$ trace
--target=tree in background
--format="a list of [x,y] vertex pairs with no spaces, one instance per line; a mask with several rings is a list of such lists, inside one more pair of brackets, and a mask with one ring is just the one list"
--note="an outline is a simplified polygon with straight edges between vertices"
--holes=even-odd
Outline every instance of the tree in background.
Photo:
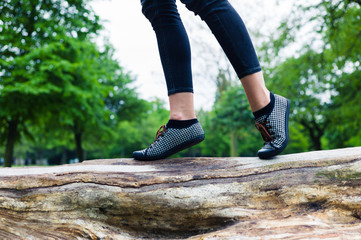
[[5,166],[11,166],[14,146],[16,141],[20,138],[20,133],[27,133],[26,122],[36,120],[40,117],[43,112],[53,105],[47,101],[47,97],[60,92],[60,89],[57,82],[48,82],[46,77],[40,73],[35,78],[26,73],[35,67],[40,61],[28,61],[30,55],[33,55],[46,45],[55,42],[62,44],[66,38],[75,38],[83,40],[96,33],[101,27],[98,21],[98,17],[89,9],[84,0],[5,0],[0,2],[0,29],[1,33],[0,40],[0,47],[2,54],[0,57],[0,72],[1,76],[0,85],[0,118],[5,119],[6,124],[0,127],[6,129],[3,138],[6,142],[5,159]]
[[40,61],[34,68],[26,73],[29,78],[38,78],[47,83],[51,83],[57,86],[58,90],[44,99],[46,108],[41,112],[37,112],[40,116],[47,119],[39,126],[47,126],[41,131],[61,131],[63,135],[72,134],[75,143],[78,160],[83,162],[84,158],[83,141],[85,133],[91,131],[93,135],[101,136],[107,129],[107,123],[110,114],[105,110],[104,101],[108,88],[102,84],[100,72],[111,69],[101,69],[107,67],[98,60],[100,55],[96,47],[93,43],[70,38],[64,39],[63,43],[52,43],[39,48],[26,56],[29,60],[23,62],[31,62]]
[[361,145],[361,96],[360,92],[361,86],[361,26],[361,1],[353,0],[337,1],[332,2],[326,1],[322,1],[320,7],[326,10],[327,14],[323,15],[324,22],[328,27],[324,33],[325,39],[329,48],[333,66],[332,70],[334,77],[329,81],[334,90],[332,97],[333,105],[330,112],[331,125],[330,130],[327,134],[330,147],[342,147],[357,146]]
[[[167,122],[169,118],[169,111],[164,108],[165,103],[158,99],[148,102],[142,99],[139,105],[135,118],[118,121],[115,121],[113,131],[114,135],[104,149],[108,152],[104,154],[109,157],[132,157],[133,151],[146,148],[150,142],[154,141],[155,137],[154,129],[156,129]],[[97,152],[92,155],[96,157]]]
[[[109,141],[114,126],[120,121],[131,120],[140,112],[145,111],[144,102],[139,100],[135,90],[129,87],[133,80],[129,75],[125,73],[114,58],[114,50],[108,43],[101,52],[95,44],[91,42],[101,28],[98,18],[90,8],[87,0],[6,0],[0,2],[0,29],[2,33],[0,37],[0,48],[3,54],[0,58],[0,134],[2,141],[6,144],[5,153],[5,166],[11,166],[15,142],[25,135],[30,139],[44,143],[43,149],[58,147],[64,148],[69,140],[69,134],[73,135],[77,156],[80,161],[84,161],[84,145],[90,149]],[[29,129],[37,133],[37,139],[33,137]]]
[[[332,1],[324,0],[316,3],[297,5],[291,16],[281,23],[279,29],[278,36],[264,46],[261,56],[266,66],[266,76],[271,89],[290,98],[292,102],[291,126],[297,126],[309,137],[311,144],[308,150],[317,150],[330,147],[342,147],[352,142],[356,144],[361,142],[355,140],[355,133],[359,133],[356,122],[360,122],[361,118],[350,113],[354,111],[361,99],[355,87],[359,86],[360,66],[360,43],[359,39],[361,35],[360,24],[361,9],[359,1]],[[298,49],[295,53],[288,49]],[[291,51],[293,56],[289,56]]]
[[[326,67],[321,55],[311,50],[309,50],[297,58],[291,57],[281,64],[271,70],[271,73],[267,77],[270,83],[270,88],[278,93],[291,99],[292,109],[291,121],[301,125],[312,143],[312,149],[317,150],[322,149],[321,139],[324,135],[329,122],[327,115],[330,106],[329,99],[325,94],[326,90],[327,92],[325,79],[329,76],[329,69]],[[291,127],[295,124],[292,122]]]
[[220,68],[216,81],[217,90],[213,107],[210,112],[198,111],[197,115],[202,124],[207,139],[202,143],[192,148],[193,149],[199,149],[202,155],[207,156],[254,156],[261,145],[257,130],[254,128],[253,117],[244,90],[236,76],[231,73],[228,68],[224,69]]
[[[98,131],[98,134],[94,134],[94,128],[89,128],[90,131],[87,138],[93,138],[93,145],[88,147],[94,152],[103,152],[99,149],[107,149],[105,155],[98,157],[124,157],[126,152],[127,156],[131,156],[132,151],[130,152],[129,147],[133,145],[128,143],[133,142],[140,142],[133,135],[128,133],[124,127],[131,122],[133,123],[129,127],[134,126],[139,131],[139,125],[146,117],[147,113],[151,107],[151,104],[144,100],[140,99],[134,88],[129,87],[134,82],[134,78],[130,74],[125,72],[114,56],[114,48],[109,44],[107,44],[104,51],[100,55],[98,59],[99,67],[97,70],[98,74],[98,80],[105,89],[106,93],[103,101],[106,112],[109,119],[106,123],[106,132]],[[121,137],[123,141],[118,141]],[[117,147],[113,144],[117,142]]]
[[243,89],[239,84],[232,85],[227,90],[223,91],[221,96],[216,99],[213,109],[215,116],[213,122],[215,126],[215,130],[218,130],[228,135],[229,137],[229,147],[230,151],[229,156],[236,157],[234,156],[239,156],[239,152],[238,143],[240,139],[246,142],[250,139],[243,139],[242,135],[251,129],[248,129],[253,126],[252,121],[252,113],[249,106],[247,98]]

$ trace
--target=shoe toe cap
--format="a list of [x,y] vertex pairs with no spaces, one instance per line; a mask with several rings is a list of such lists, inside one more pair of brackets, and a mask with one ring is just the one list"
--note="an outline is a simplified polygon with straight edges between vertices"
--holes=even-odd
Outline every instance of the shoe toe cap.
[[264,159],[268,159],[276,155],[276,153],[277,149],[275,148],[270,144],[266,144],[258,151],[257,156],[258,154],[259,158]]
[[142,150],[136,151],[133,152],[133,158],[137,160],[141,160],[145,158],[146,156],[146,152],[145,154],[146,149]]

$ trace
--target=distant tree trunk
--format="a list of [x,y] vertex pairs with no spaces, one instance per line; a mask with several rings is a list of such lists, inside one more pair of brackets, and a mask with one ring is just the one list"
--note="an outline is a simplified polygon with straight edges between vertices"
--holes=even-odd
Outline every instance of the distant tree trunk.
[[75,132],[74,135],[75,133],[75,137],[76,147],[77,157],[79,161],[79,162],[83,162],[84,160],[84,152],[82,148],[82,133],[80,132]]
[[231,140],[230,145],[230,155],[231,157],[235,157],[238,156],[238,150],[237,135],[236,131],[231,131],[230,136]]
[[322,146],[321,139],[322,135],[317,134],[316,136],[312,136],[312,133],[311,135],[311,139],[313,148],[315,148],[312,150],[322,150]]
[[60,165],[61,164],[62,165],[67,164],[67,153],[65,149],[64,150],[62,154],[61,159]]
[[121,153],[120,157],[123,158],[124,158],[125,154],[125,152],[124,145],[121,145],[120,147]]
[[79,162],[83,162],[84,160],[84,150],[82,148],[82,138],[83,130],[79,125],[77,121],[75,119],[73,128],[74,136],[76,147],[77,159],[78,157]]
[[309,150],[322,150],[322,146],[321,139],[324,134],[324,129],[326,128],[327,124],[328,123],[324,123],[323,125],[318,124],[314,121],[308,122],[304,120],[301,120],[300,123],[305,127],[309,134],[310,139],[312,143],[311,149]]
[[8,121],[8,133],[5,151],[4,167],[10,167],[12,166],[12,162],[14,149],[16,138],[18,122],[17,120],[10,120],[12,121]]
[[222,93],[228,89],[231,84],[231,74],[229,68],[225,69],[218,68],[218,75],[216,79],[216,87],[217,85],[216,94],[216,98],[220,98],[222,97]]

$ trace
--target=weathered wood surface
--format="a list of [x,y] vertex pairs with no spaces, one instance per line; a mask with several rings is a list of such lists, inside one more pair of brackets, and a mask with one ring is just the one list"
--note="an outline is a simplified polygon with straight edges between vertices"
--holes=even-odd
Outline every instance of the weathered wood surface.
[[280,156],[267,161],[256,158],[194,158],[170,159],[151,162],[140,162],[128,159],[95,160],[77,164],[54,167],[44,167],[0,169],[0,239],[195,239],[361,239],[361,147]]

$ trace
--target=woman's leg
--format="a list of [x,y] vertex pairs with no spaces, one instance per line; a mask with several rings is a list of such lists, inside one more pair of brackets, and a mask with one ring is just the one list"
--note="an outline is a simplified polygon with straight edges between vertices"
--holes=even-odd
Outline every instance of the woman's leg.
[[175,0],[142,0],[142,10],[144,14],[150,22],[156,34],[159,52],[167,85],[170,108],[170,119],[181,120],[185,120],[195,118],[195,113],[193,103],[193,89],[191,63],[191,51],[188,36],[182,22],[178,12]]
[[170,108],[170,119],[168,123],[160,128],[156,135],[156,139],[148,148],[138,151],[133,152],[133,157],[138,160],[155,160],[165,158],[204,140],[204,133],[202,128],[195,115],[193,100],[193,92],[191,62],[191,52],[188,37],[177,10],[175,0],[142,0],[142,10],[144,14],[149,20],[156,34],[160,56],[168,89]]
[[177,93],[171,94],[169,97],[170,111],[170,119],[177,120],[182,120],[195,119],[196,115],[194,110],[193,93],[185,92],[179,92],[181,93]]
[[261,72],[261,68],[255,51],[247,30],[240,16],[230,4],[227,0],[180,0],[187,5],[185,6],[190,10],[201,17],[202,20],[205,21],[220,44],[230,61],[238,76],[241,80],[248,98],[252,111],[256,111],[268,104],[270,100],[269,93],[264,83],[263,76]]
[[247,30],[240,16],[227,0],[181,0],[186,6],[190,10],[201,17],[207,24],[218,41],[230,61],[243,85],[251,107],[254,114],[257,128],[260,132],[265,142],[263,148],[258,151],[258,156],[262,158],[269,158],[278,154],[284,150],[288,142],[288,127],[289,101],[281,96],[275,95],[269,92],[265,85],[259,62],[251,40]]
[[270,93],[268,89],[266,88],[262,72],[258,72],[246,76],[241,79],[242,85],[245,90],[252,112],[255,112],[261,109],[270,103]]

